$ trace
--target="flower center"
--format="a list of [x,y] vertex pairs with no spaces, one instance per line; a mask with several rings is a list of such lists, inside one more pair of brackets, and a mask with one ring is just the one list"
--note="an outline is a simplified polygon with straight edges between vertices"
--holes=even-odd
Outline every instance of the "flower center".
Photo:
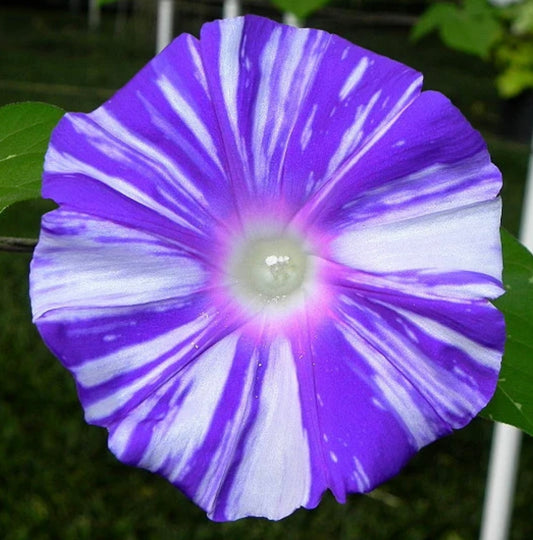
[[233,275],[236,280],[236,287],[248,297],[258,298],[265,303],[278,302],[298,291],[306,277],[308,262],[306,253],[295,239],[288,237],[274,237],[272,238],[256,238],[247,243],[234,260]]

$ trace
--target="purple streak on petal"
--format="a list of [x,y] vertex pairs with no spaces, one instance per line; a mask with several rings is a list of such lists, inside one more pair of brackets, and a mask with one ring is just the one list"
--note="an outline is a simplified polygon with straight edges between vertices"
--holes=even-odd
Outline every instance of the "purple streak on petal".
[[279,185],[282,163],[286,142],[296,118],[299,102],[321,54],[315,43],[317,39],[328,39],[327,35],[309,31],[298,32],[254,16],[230,21],[219,21],[203,26],[201,37],[202,56],[206,70],[206,74],[216,113],[223,136],[223,142],[235,196],[240,200],[241,212],[262,197],[281,203],[279,199]]
[[118,416],[109,424],[110,434],[110,448],[119,458],[161,474],[177,484],[190,470],[191,461],[202,444],[231,373],[237,340],[235,336],[228,336],[197,356],[194,362],[190,362],[172,376],[167,378],[124,417]]
[[[91,361],[100,357],[110,358],[105,367],[101,365],[94,372],[94,376],[105,379],[120,373],[143,365],[144,359],[136,364],[126,360],[121,363],[120,358],[128,347],[141,346],[148,341],[156,339],[176,329],[176,321],[185,326],[197,320],[207,320],[209,324],[213,315],[209,310],[209,299],[207,295],[196,294],[190,296],[141,305],[127,306],[105,306],[97,308],[58,309],[49,311],[38,319],[37,324],[46,342],[60,358],[65,367],[72,371],[85,370],[88,376],[92,372]],[[62,348],[66,349],[68,345],[68,353],[61,353]],[[112,355],[117,355],[113,360]]]
[[49,173],[46,178],[47,185],[54,193],[54,199],[65,208],[71,208],[86,214],[104,219],[108,218],[117,223],[132,228],[138,228],[141,222],[143,231],[159,237],[170,239],[177,244],[188,249],[195,247],[195,252],[200,256],[202,251],[198,247],[205,244],[204,238],[199,239],[195,233],[179,225],[175,221],[161,215],[96,180],[77,174],[55,174]]
[[494,278],[483,273],[459,270],[455,271],[416,270],[412,269],[387,273],[372,273],[353,269],[340,264],[328,261],[323,270],[324,280],[334,285],[355,290],[362,294],[372,293],[385,294],[392,298],[396,296],[400,298],[404,295],[434,302],[437,309],[440,301],[458,300],[463,301],[473,301],[499,297],[503,292],[502,284],[500,279]]
[[214,412],[211,424],[207,426],[204,440],[193,457],[179,484],[182,489],[213,517],[224,514],[227,492],[234,476],[234,463],[246,432],[244,427],[256,402],[255,393],[257,384],[256,377],[260,363],[255,342],[241,335],[236,344],[231,367],[224,390]]
[[346,201],[335,214],[330,214],[331,226],[340,231],[345,227],[351,227],[360,224],[365,228],[374,224],[394,223],[426,214],[431,214],[474,204],[495,198],[501,186],[501,176],[498,170],[490,163],[485,152],[481,152],[467,159],[451,164],[436,164],[375,188],[367,190],[360,196]]
[[309,496],[311,477],[308,436],[302,424],[302,406],[299,393],[299,384],[295,363],[288,340],[281,336],[270,336],[257,345],[257,366],[249,415],[243,426],[243,438],[235,454],[235,458],[229,471],[231,481],[226,483],[220,493],[221,505],[211,514],[215,520],[234,519],[248,515],[260,515],[273,519],[280,519],[306,503]]
[[[500,366],[504,337],[503,317],[487,302],[483,305],[477,304],[473,314],[468,303],[463,305],[464,315],[456,324],[456,328],[449,326],[440,317],[435,319],[416,312],[416,298],[409,309],[400,308],[393,302],[382,303],[373,298],[344,296],[340,307],[342,324],[360,340],[364,341],[391,364],[401,374],[400,383],[402,378],[409,382],[437,413],[443,424],[453,428],[463,427],[487,404],[494,391]],[[464,334],[483,333],[483,328],[487,322],[491,322],[494,336],[488,339],[473,339]]]
[[48,312],[36,321],[44,340],[73,374],[76,380],[80,399],[84,407],[87,421],[99,425],[107,426],[152,396],[165,381],[174,377],[191,362],[221,339],[242,325],[243,321],[227,305],[222,315],[207,294],[196,294],[133,307],[111,306],[89,309],[56,309]]
[[[395,474],[415,451],[439,437],[466,424],[488,402],[495,388],[504,339],[504,324],[502,315],[486,301],[417,298],[408,294],[412,289],[390,291],[379,282],[358,290],[356,285],[346,284],[338,290],[336,311],[323,319],[319,328],[310,326],[307,344],[294,346],[302,353],[298,366],[305,425],[311,441],[313,481],[308,507],[318,504],[324,489],[329,488],[341,502],[348,492],[366,492]],[[320,431],[320,440],[312,436]]]
[[258,346],[233,334],[225,338],[203,353],[141,403],[124,418],[119,418],[110,427],[110,448],[122,459],[163,475],[178,486],[208,512],[211,518],[217,520],[237,519],[249,515],[261,515],[277,520],[305,503],[310,495],[309,447],[302,423],[296,372],[288,343],[278,339]]
[[382,305],[388,305],[400,310],[409,311],[442,323],[470,339],[501,352],[503,348],[504,330],[504,322],[502,314],[488,302],[487,298],[495,298],[501,295],[503,291],[500,280],[479,272],[458,271],[450,272],[408,270],[381,274],[368,273],[331,263],[323,275],[326,282],[336,289],[338,295],[340,291],[352,298],[360,299]]
[[[121,194],[142,207],[141,213],[148,209],[158,215],[151,219],[165,218],[181,232],[210,236],[213,222],[223,223],[224,216],[233,213],[233,204],[226,177],[217,126],[206,85],[196,39],[186,35],[177,39],[102,107],[89,114],[67,114],[54,131],[46,161],[42,195],[77,209],[101,216],[103,208],[109,210],[105,217],[121,221],[129,216],[117,208],[118,215],[112,214],[113,206],[107,207],[107,187]],[[89,191],[92,197],[80,198],[77,194],[80,189]],[[133,224],[137,216],[133,215],[126,223]]]
[[[413,212],[431,213],[433,204],[459,206],[494,198],[501,187],[501,175],[495,166],[491,164],[485,145],[479,133],[472,128],[458,110],[441,94],[434,92],[423,92],[376,138],[350,156],[324,189],[307,204],[298,219],[315,220],[319,218],[327,226],[343,223],[358,215],[360,204],[362,213],[361,219],[389,219],[388,210],[391,221],[402,210],[409,210],[409,205],[398,205],[398,200],[402,201],[423,185],[424,197],[414,197]],[[378,205],[387,203],[388,198],[392,199],[385,215],[377,215]],[[431,197],[432,187],[436,192]]]
[[[351,339],[343,326],[337,325],[330,318],[314,335],[310,345],[311,357],[306,360],[311,363],[314,381],[313,393],[304,404],[304,411],[316,411],[316,419],[312,428],[320,433],[320,443],[312,448],[312,458],[315,469],[323,471],[315,479],[309,506],[317,503],[324,489],[329,488],[339,501],[346,501],[346,492],[367,492],[396,473],[418,448],[450,430],[439,424],[439,420],[429,405],[406,382],[406,388],[394,388],[394,382],[397,378],[396,370],[363,341],[359,343]],[[408,426],[401,416],[406,407],[411,407]],[[309,366],[301,366],[300,372],[307,370]],[[384,395],[389,396],[391,402],[385,402]],[[308,421],[313,421],[309,412]]]
[[[219,503],[221,485],[226,481],[229,468],[242,435],[242,425],[254,400],[252,390],[257,357],[254,353],[254,347],[242,343],[237,334],[226,337],[201,354],[176,376],[125,417],[110,425],[110,447],[119,458],[131,464],[139,465],[163,475],[178,486],[210,513]],[[165,437],[174,439],[174,444],[165,444]]]
[[[236,21],[219,21],[203,26],[201,44],[208,83],[216,108],[236,194],[240,197],[265,197],[290,203],[292,212],[339,167],[345,159],[381,128],[381,124],[395,116],[419,93],[421,76],[405,66],[354,46],[340,38],[317,30],[298,30],[278,25],[265,19],[250,16]],[[327,77],[320,74],[327,71]]]
[[284,163],[284,188],[288,190],[303,184],[307,196],[313,195],[333,178],[351,156],[358,153],[379,136],[419,94],[422,83],[422,76],[414,70],[390,59],[361,48],[333,35],[328,43],[327,49],[323,54],[319,68],[323,74],[316,76],[300,109],[300,114],[293,130]]

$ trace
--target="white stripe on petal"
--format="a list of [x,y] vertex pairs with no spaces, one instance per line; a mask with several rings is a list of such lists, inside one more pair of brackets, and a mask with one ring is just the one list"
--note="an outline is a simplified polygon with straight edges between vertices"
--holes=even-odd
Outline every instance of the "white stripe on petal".
[[[76,377],[77,382],[87,389],[110,381],[118,376],[125,375],[139,369],[165,354],[204,330],[209,321],[205,318],[198,318],[154,339],[149,340],[114,351],[108,355],[87,360],[82,364],[71,368],[73,373]],[[176,361],[176,354],[171,358],[161,362],[151,368],[146,374],[150,379],[154,379],[171,364]],[[188,347],[184,347],[177,356],[182,357],[184,353],[194,348],[194,343],[189,342]],[[117,392],[123,393],[123,389],[117,388]]]
[[[91,113],[91,118],[99,124],[104,129],[115,137],[122,141],[130,147],[138,151],[141,155],[149,157],[153,164],[159,166],[164,169],[167,173],[166,175],[173,185],[185,194],[206,206],[206,202],[203,194],[189,179],[181,170],[173,159],[162,151],[161,147],[156,145],[151,141],[144,140],[141,136],[135,134],[119,121],[103,106]],[[80,121],[80,117],[75,117],[71,120],[75,128]],[[86,122],[81,128],[81,134],[85,133],[88,127]]]
[[[285,57],[282,66],[276,57],[270,59],[274,62],[274,68],[280,75],[275,93],[275,98],[268,103],[269,108],[266,112],[270,122],[269,131],[270,142],[267,152],[268,156],[272,156],[275,150],[280,144],[286,145],[283,135],[287,132],[287,128],[292,129],[292,125],[288,124],[286,116],[294,106],[298,106],[308,90],[309,82],[316,76],[315,65],[313,61],[312,45],[308,43],[309,30],[302,30],[292,34],[288,44],[284,40],[284,45],[290,47],[283,53]],[[280,114],[272,115],[272,108],[276,103]],[[273,84],[268,77],[263,77],[267,84]],[[303,68],[299,72],[297,79],[296,74],[299,67]],[[294,81],[298,79],[298,84],[295,88]],[[279,48],[279,43],[275,46]],[[294,124],[294,118],[291,123]]]
[[332,249],[335,259],[355,269],[376,273],[399,272],[406,270],[470,271],[482,273],[500,280],[501,274],[500,240],[498,229],[492,225],[499,222],[501,211],[501,200],[494,200],[440,213],[426,215],[389,224],[367,226],[363,223],[339,235],[332,243]]
[[[475,362],[495,371],[499,369],[501,361],[501,351],[486,347],[470,339],[464,335],[434,320],[394,306],[394,311],[400,314],[406,319],[410,321],[440,342],[450,346],[461,350]],[[465,313],[468,313],[468,308],[465,306]]]
[[91,218],[83,214],[57,210],[44,217],[40,241],[35,253],[32,269],[32,307],[35,320],[49,310],[71,307],[79,308],[134,305],[190,295],[205,286],[208,273],[199,262],[183,253],[176,247],[160,243],[156,237],[114,223]]
[[359,62],[350,74],[346,80],[339,93],[339,99],[342,101],[349,95],[361,80],[369,64],[369,59],[363,56]]
[[[351,137],[358,137],[359,143],[362,136],[359,124],[356,130],[352,124],[343,136],[341,143],[345,152],[352,152],[352,154],[342,154],[339,150],[331,157],[325,177],[333,176],[318,195],[313,204],[318,205],[326,198],[336,185],[379,141],[390,129],[400,117],[403,110],[418,94],[424,77],[420,76],[414,80],[397,100],[387,115],[380,123],[376,130],[364,141],[363,146],[356,150],[356,144],[350,144]],[[361,110],[358,109],[356,116],[362,112],[365,120],[379,97],[379,89]],[[382,105],[389,101],[387,97]]]
[[125,415],[115,427],[112,432],[110,432],[108,440],[108,448],[120,459],[125,453],[138,424],[142,419],[131,415]]
[[197,69],[194,74],[196,78],[201,85],[206,94],[209,92],[208,85],[205,75],[204,68],[202,60],[200,53],[198,49],[199,43],[197,39],[189,35],[186,35],[187,45],[191,58],[193,62]]
[[240,64],[236,61],[240,56],[239,54],[243,33],[245,17],[240,17],[231,20],[231,24],[224,22],[220,23],[220,39],[219,70],[221,87],[228,116],[234,135],[238,138],[238,131],[237,127],[238,117],[237,92],[240,78]]
[[371,486],[371,482],[361,462],[357,457],[353,456],[354,470],[353,475],[357,483],[358,487],[361,492],[367,492]]
[[[289,62],[282,62],[279,56],[280,50],[281,28],[275,28],[261,55],[261,71],[262,75],[258,95],[258,102],[259,106],[256,112],[256,121],[259,117],[261,124],[261,129],[254,128],[254,134],[256,141],[255,147],[259,149],[261,144],[266,155],[265,160],[268,164],[268,158],[272,155],[279,138],[280,131],[286,122],[285,116],[286,94],[291,88],[291,79],[286,80],[285,87],[279,81],[276,87],[272,73],[277,73],[278,68],[294,71],[301,56],[294,58]],[[273,102],[277,104],[280,114],[271,115]],[[271,141],[266,151],[267,141]],[[264,131],[267,124],[268,129]]]
[[245,421],[245,417],[250,407],[250,394],[256,373],[256,368],[258,361],[257,350],[250,359],[238,406],[232,420],[226,424],[225,428],[220,437],[220,442],[215,452],[211,457],[209,465],[195,493],[194,500],[201,506],[206,509],[209,514],[215,511],[215,506],[222,482],[226,480],[227,471],[220,469],[225,465],[231,464],[242,435],[242,427]]
[[380,224],[396,222],[425,214],[445,211],[494,198],[499,188],[499,171],[487,159],[486,151],[482,151],[456,163],[437,163],[372,189],[365,191],[364,195],[343,205],[343,209],[350,209],[350,214],[345,221],[351,226],[355,222],[365,221],[365,226],[375,223]]
[[[179,376],[179,387],[169,404],[166,414],[160,421],[154,423],[151,440],[138,465],[154,471],[165,468],[165,475],[174,483],[186,475],[190,467],[189,461],[202,444],[210,428],[213,417],[220,402],[233,364],[238,338],[238,334],[233,334],[220,341],[200,356],[186,369]],[[152,408],[156,406],[161,396],[168,388],[162,387],[161,391],[149,398],[134,414],[148,417]]]
[[302,150],[305,150],[311,138],[313,131],[312,124],[315,116],[318,109],[318,105],[314,104],[312,108],[311,113],[307,119],[303,130],[300,139],[300,143]]
[[191,132],[205,148],[213,161],[222,172],[223,168],[218,158],[216,145],[208,129],[192,106],[190,105],[173,85],[165,75],[161,75],[156,82],[156,83],[178,117],[182,120]]
[[[367,326],[345,312],[344,317],[350,328],[339,326],[346,338],[356,350],[363,354],[365,360],[376,373],[375,382],[382,392],[384,401],[388,402],[401,418],[419,445],[423,445],[437,436],[428,418],[424,420],[423,406],[427,402],[443,421],[455,428],[459,427],[486,403],[486,395],[462,372],[461,365],[457,365],[458,370],[454,370],[455,364],[453,355],[448,354],[449,365],[445,366],[429,355],[406,328],[403,333],[374,313],[364,310],[372,323]],[[392,308],[406,319],[415,323],[432,340],[436,350],[445,351],[458,349],[466,355],[464,366],[479,364],[497,372],[501,357],[501,352],[486,347],[435,321],[403,310]],[[358,309],[356,303],[343,296],[344,303]]]
[[262,515],[270,519],[280,519],[306,502],[309,496],[311,484],[310,455],[308,439],[302,423],[302,415],[295,364],[289,343],[281,338],[277,338],[271,345],[270,352],[258,405],[258,412],[243,452],[243,458],[237,471],[227,504],[227,519],[236,519],[245,515]]
[[[283,153],[288,146],[290,137],[298,118],[298,112],[309,91],[317,72],[317,66],[324,53],[325,36],[305,30],[295,31],[276,27],[272,32],[264,46],[259,61],[261,74],[255,104],[251,147],[254,158],[255,176],[256,184],[268,174],[269,178],[275,178],[279,171],[272,170],[272,166],[282,166],[283,159],[276,164],[276,152]],[[272,115],[273,110],[280,111],[280,114]],[[310,133],[308,128],[308,138]]]
[[[105,397],[95,402],[85,406],[85,417],[87,422],[97,424],[116,413],[131,400],[135,398],[135,394],[142,391],[151,385],[157,384],[160,378],[164,379],[163,375],[167,376],[166,372],[172,371],[172,367],[178,364],[181,359],[195,350],[194,342],[187,341],[188,333],[201,330],[205,324],[192,324],[182,332],[180,330],[168,333],[164,336],[127,349],[118,354],[118,360],[124,366],[127,361],[137,362],[137,366],[130,366],[132,369],[143,366],[138,364],[141,357],[146,363],[152,361],[159,356],[163,357],[170,350],[183,344],[179,351],[145,372],[136,379],[124,385],[117,384],[113,391]],[[101,364],[101,368],[106,370],[106,375],[113,376],[112,369],[113,355],[92,361],[87,370],[96,369],[95,365]],[[90,381],[91,377],[83,371],[83,366],[75,371],[85,376],[85,380]],[[144,406],[152,402],[149,398]],[[164,384],[161,388],[165,388]]]
[[391,293],[395,291],[418,298],[443,299],[451,303],[463,303],[478,298],[484,299],[489,298],[496,298],[502,294],[502,287],[497,283],[473,274],[460,280],[454,279],[454,275],[447,275],[437,270],[410,271],[408,275],[404,273],[378,275],[373,273],[351,272],[344,278],[358,288],[367,286],[371,288]]
[[374,372],[372,379],[380,395],[380,401],[387,403],[391,411],[398,415],[415,444],[419,448],[436,439],[438,435],[438,424],[433,424],[426,414],[427,411],[421,410],[420,403],[415,400],[413,396],[421,400],[421,396],[412,388],[410,383],[405,379],[385,356],[368,344],[365,338],[358,335],[362,327],[350,318],[350,324],[357,328],[357,333],[350,328],[339,325],[339,329],[353,349],[359,353]]
[[387,116],[385,123],[389,122],[392,119],[398,115],[408,102],[412,100],[414,95],[417,95],[423,81],[423,76],[421,75],[412,82],[402,95],[397,101]]
[[[273,92],[272,83],[272,72],[275,67],[278,49],[281,36],[281,28],[277,27],[272,33],[265,45],[260,58],[260,64],[261,76],[259,80],[259,86],[256,99],[254,115],[253,134],[251,143],[252,145],[255,168],[255,176],[262,179],[267,173],[267,166],[268,160],[264,149],[266,145],[267,135],[265,131],[268,122],[269,128],[268,135],[277,141],[277,138],[271,136],[270,128],[270,124],[276,120],[270,114],[272,98],[271,93]],[[283,115],[279,113],[277,121],[281,120]]]
[[365,144],[363,148],[352,157],[343,168],[344,172],[349,169],[363,157],[389,130],[394,123],[398,120],[403,109],[419,94],[419,90],[423,82],[423,78],[421,75],[414,80],[395,103],[376,131]]
[[[98,181],[112,188],[118,192],[165,217],[174,223],[192,231],[198,230],[193,225],[186,220],[182,218],[174,211],[161,204],[151,197],[144,191],[138,189],[128,181],[117,176],[113,176],[102,171],[96,167],[65,152],[59,152],[53,146],[49,146],[46,156],[46,168],[49,174],[81,174]],[[107,147],[100,147],[105,151]]]
[[367,104],[359,106],[356,111],[353,122],[343,135],[337,151],[330,159],[326,173],[326,178],[330,177],[338,168],[341,164],[343,160],[355,150],[364,136],[362,129],[366,122],[381,94],[381,90],[377,90],[371,97]]

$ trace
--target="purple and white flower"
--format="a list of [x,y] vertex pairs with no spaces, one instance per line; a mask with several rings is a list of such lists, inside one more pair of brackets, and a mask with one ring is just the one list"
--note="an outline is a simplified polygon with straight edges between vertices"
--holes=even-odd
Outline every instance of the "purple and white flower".
[[213,520],[231,520],[250,515],[280,519],[299,507],[314,508],[327,488],[342,502],[348,492],[367,492],[394,475],[419,448],[469,422],[489,400],[495,389],[504,343],[504,319],[488,300],[501,295],[500,199],[501,178],[480,136],[442,94],[422,90],[420,73],[322,31],[287,27],[262,18],[249,16],[203,25],[200,40],[182,34],[102,107],[89,114],[67,114],[53,133],[45,164],[43,195],[56,201],[60,207],[45,216],[31,268],[31,295],[34,319],[45,342],[74,376],[87,422],[108,428],[110,449],[122,461],[163,475],[201,506]]

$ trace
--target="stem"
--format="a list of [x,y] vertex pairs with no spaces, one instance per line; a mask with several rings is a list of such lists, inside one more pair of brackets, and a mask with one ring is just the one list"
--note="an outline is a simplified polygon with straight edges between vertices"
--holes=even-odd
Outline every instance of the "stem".
[[22,238],[10,237],[0,237],[0,251],[15,252],[33,252],[34,249],[37,243],[37,239]]

